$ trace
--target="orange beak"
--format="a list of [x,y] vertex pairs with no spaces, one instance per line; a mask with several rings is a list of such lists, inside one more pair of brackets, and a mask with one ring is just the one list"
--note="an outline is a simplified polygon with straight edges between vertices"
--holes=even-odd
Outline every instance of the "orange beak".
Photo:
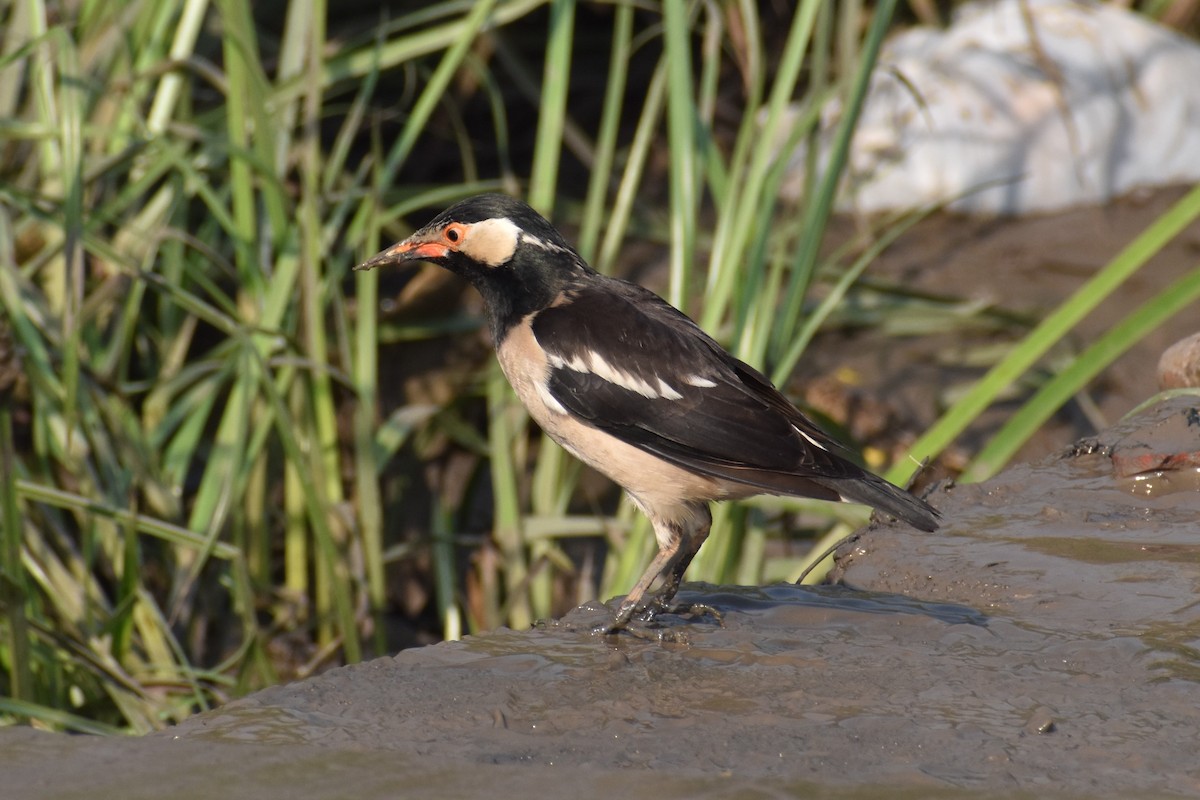
[[354,268],[356,270],[369,270],[378,267],[399,264],[410,261],[429,260],[434,260],[445,257],[449,251],[448,246],[436,241],[416,241],[411,237],[385,250]]

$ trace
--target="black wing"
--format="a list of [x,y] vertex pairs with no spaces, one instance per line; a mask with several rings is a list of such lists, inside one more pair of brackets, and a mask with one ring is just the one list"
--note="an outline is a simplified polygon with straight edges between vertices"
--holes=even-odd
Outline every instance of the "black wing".
[[553,397],[574,415],[636,447],[694,471],[779,494],[794,494],[831,499],[845,498],[874,505],[927,530],[936,527],[931,508],[833,452],[840,447],[787,400],[761,373],[730,355],[692,321],[653,293],[631,283],[607,279],[572,291],[567,302],[541,311],[532,322],[533,334],[550,359],[549,389]]
[[[533,322],[533,333],[551,360],[550,392],[574,414],[624,440],[676,462],[721,472],[722,477],[742,478],[723,471],[738,468],[839,477],[851,476],[859,469],[828,451],[837,445],[790,404],[760,373],[727,353],[690,320],[653,293],[628,283],[614,281],[576,291],[567,303],[541,311]],[[817,447],[804,434],[821,444]]]

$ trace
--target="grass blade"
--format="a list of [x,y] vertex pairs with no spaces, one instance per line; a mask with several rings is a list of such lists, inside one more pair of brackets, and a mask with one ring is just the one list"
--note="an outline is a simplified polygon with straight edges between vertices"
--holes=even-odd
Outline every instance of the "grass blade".
[[1074,359],[1071,364],[1042,386],[1001,428],[989,442],[972,460],[960,479],[965,482],[986,480],[1005,466],[1012,457],[1044,423],[1088,383],[1131,347],[1170,318],[1200,299],[1200,267],[1174,282],[1107,331]]

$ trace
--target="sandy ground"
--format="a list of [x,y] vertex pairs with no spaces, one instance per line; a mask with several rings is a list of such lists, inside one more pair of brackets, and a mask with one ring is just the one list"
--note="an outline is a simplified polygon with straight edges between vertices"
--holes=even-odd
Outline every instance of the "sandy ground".
[[[1068,447],[1084,422],[1069,414],[1030,448],[1043,454],[977,486],[938,485],[930,499],[945,515],[945,527],[933,536],[890,525],[867,529],[840,549],[834,587],[721,587],[687,584],[680,596],[721,608],[725,625],[670,617],[666,622],[684,643],[596,638],[587,631],[612,611],[596,603],[532,631],[499,630],[454,643],[414,649],[243,698],[161,734],[135,739],[71,737],[18,729],[0,730],[0,798],[307,798],[576,796],[745,797],[1155,797],[1169,793],[1200,797],[1200,602],[1200,397],[1179,397]],[[1094,210],[1016,224],[937,219],[902,241],[880,268],[925,288],[977,297],[990,293],[1030,313],[1053,304],[1170,202],[1168,193],[1116,212]],[[871,376],[899,413],[922,423],[946,373],[914,383],[920,353],[890,359],[833,338],[813,352]],[[1121,362],[1095,393],[1096,411],[1113,420],[1153,392],[1153,366],[1162,347],[1197,328],[1194,316],[1174,322]],[[1192,231],[1088,326],[1084,340],[1200,260],[1200,232]]]

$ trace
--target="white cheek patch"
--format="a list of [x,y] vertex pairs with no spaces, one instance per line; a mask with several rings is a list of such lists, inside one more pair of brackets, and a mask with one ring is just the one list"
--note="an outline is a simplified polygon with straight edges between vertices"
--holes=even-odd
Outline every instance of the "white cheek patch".
[[683,398],[681,394],[662,379],[656,377],[653,384],[616,367],[594,351],[587,351],[568,360],[556,355],[550,356],[549,363],[556,368],[565,367],[574,371],[590,373],[611,383],[650,399],[660,399],[677,400]]
[[491,267],[501,266],[511,260],[522,234],[520,228],[508,218],[495,218],[481,221],[468,226],[463,240],[458,246],[458,250],[473,260]]

